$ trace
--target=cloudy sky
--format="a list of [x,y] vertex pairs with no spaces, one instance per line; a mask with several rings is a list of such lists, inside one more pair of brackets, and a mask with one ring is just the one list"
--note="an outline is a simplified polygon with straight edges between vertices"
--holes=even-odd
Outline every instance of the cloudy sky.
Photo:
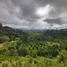
[[27,30],[32,29],[56,29],[56,28],[58,29],[67,28],[67,0],[0,0],[0,23],[1,23],[5,26],[7,26],[15,28],[24,29],[29,29]]

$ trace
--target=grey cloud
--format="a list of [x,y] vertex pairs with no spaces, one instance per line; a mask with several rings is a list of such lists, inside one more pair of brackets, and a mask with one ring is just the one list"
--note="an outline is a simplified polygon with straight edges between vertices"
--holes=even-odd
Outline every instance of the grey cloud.
[[39,5],[40,6],[46,6],[44,5],[49,4],[54,7],[55,7],[55,10],[50,12],[50,16],[57,16],[59,14],[64,13],[62,12],[67,11],[67,0],[35,0]]
[[[67,25],[66,21],[66,17],[58,17],[61,16],[63,13],[64,15],[66,11],[67,14],[67,0],[0,0],[0,23],[2,23],[2,24],[10,26],[11,25],[12,27],[12,23],[15,28],[17,24],[18,28],[20,27],[24,27],[25,29],[25,27],[31,29],[32,27],[32,29],[36,28],[40,28],[39,29],[43,26],[47,27],[45,25],[45,22],[47,22],[47,26],[49,27],[49,25],[53,24],[57,24],[61,25],[66,24]],[[39,23],[36,21],[41,19],[44,18],[37,15],[36,14],[36,10],[40,7],[46,6],[48,4],[55,8],[55,9],[50,12],[48,16],[45,20],[39,21]],[[49,17],[53,17],[54,18],[49,18]],[[42,24],[43,22],[44,24],[44,25]],[[55,18],[56,17],[58,18]]]
[[61,18],[48,18],[43,21],[45,21],[51,24],[62,24],[63,23]]
[[37,7],[37,6],[34,0],[12,0],[12,1],[15,5],[20,7],[22,11],[24,19],[25,18],[27,18],[33,15],[35,11],[35,10]]

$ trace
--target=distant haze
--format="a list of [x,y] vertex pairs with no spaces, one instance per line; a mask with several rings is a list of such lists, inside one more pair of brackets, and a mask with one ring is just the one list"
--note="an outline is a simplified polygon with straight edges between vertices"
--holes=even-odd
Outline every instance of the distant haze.
[[60,29],[67,28],[67,0],[0,0],[0,24],[1,22],[4,26],[8,26],[13,28],[24,29],[30,30],[33,29],[41,29],[39,30],[44,29],[57,29],[55,28]]

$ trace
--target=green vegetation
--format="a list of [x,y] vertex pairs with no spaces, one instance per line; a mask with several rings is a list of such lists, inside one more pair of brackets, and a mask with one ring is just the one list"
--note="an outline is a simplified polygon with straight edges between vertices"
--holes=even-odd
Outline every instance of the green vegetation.
[[0,25],[0,67],[67,67],[67,31],[66,29],[58,30],[47,30],[40,32],[25,32],[21,30],[14,29],[7,27],[2,27],[1,23]]

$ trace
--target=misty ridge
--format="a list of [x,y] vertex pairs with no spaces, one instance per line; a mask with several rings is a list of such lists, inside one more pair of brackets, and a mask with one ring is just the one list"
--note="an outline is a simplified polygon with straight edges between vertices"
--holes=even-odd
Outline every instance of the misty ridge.
[[[7,26],[2,26],[2,24],[0,24],[0,36],[2,37],[2,36],[6,36],[6,38],[2,40],[5,40],[5,41],[11,41],[11,40],[15,40],[18,37],[21,38],[21,40],[25,39],[26,38],[25,42],[27,42],[26,40],[29,39],[31,41],[32,39],[30,38],[30,35],[33,36],[32,34],[34,34],[35,35],[35,38],[33,39],[34,42],[35,40],[44,41],[44,40],[50,40],[54,38],[56,39],[59,39],[60,40],[60,39],[64,39],[65,36],[67,36],[67,29],[45,29],[45,30],[40,30],[38,29],[36,30],[35,28],[34,30],[16,29],[15,28],[12,28]],[[40,34],[38,35],[38,33]],[[37,39],[39,37],[39,39]],[[30,33],[30,35],[29,34]],[[33,33],[31,34],[31,33]],[[29,38],[30,38],[30,39]],[[0,40],[1,41],[1,40]]]

